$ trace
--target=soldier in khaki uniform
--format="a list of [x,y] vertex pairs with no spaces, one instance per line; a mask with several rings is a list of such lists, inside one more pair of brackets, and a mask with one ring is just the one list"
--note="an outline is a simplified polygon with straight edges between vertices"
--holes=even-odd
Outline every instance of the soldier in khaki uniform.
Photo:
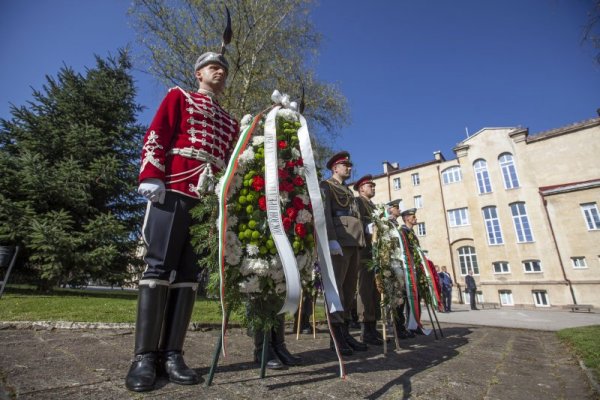
[[378,345],[383,345],[382,338],[376,328],[377,312],[380,296],[375,284],[375,273],[369,269],[369,263],[372,259],[372,235],[373,227],[372,214],[375,209],[375,205],[371,200],[375,195],[375,183],[373,182],[372,175],[365,175],[354,184],[353,189],[360,194],[356,198],[364,230],[366,245],[361,251],[360,264],[358,275],[358,295],[357,304],[359,319],[361,323],[361,340],[367,344]]
[[[332,330],[340,352],[344,355],[350,355],[355,351],[367,351],[367,346],[353,338],[349,333],[348,324],[351,320],[350,311],[356,290],[360,258],[360,249],[365,246],[363,227],[353,192],[343,182],[350,177],[352,166],[348,152],[343,151],[332,156],[325,166],[332,171],[332,177],[320,183],[323,199],[329,245],[337,286],[344,311],[330,314]],[[329,348],[334,349],[332,340]]]

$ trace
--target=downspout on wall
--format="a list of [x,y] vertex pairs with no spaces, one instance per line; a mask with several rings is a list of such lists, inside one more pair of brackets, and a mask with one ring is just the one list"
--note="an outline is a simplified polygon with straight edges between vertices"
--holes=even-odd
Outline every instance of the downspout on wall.
[[542,192],[539,191],[540,196],[543,204],[546,217],[548,221],[552,236],[553,241],[558,257],[559,262],[562,272],[564,280],[566,281],[569,287],[573,302],[573,304],[578,304],[576,298],[572,285],[571,281],[567,278],[566,273],[559,248],[556,238],[552,223],[547,206],[547,201]]

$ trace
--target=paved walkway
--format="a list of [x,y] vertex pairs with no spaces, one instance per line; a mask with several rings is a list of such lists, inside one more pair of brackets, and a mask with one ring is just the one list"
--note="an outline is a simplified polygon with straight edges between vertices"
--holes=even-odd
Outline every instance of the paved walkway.
[[[430,336],[401,341],[401,349],[395,350],[392,342],[388,354],[384,357],[381,347],[370,346],[369,351],[345,359],[346,380],[340,379],[338,365],[333,353],[328,350],[328,337],[322,325],[316,339],[303,334],[298,342],[291,333],[286,337],[291,352],[301,355],[306,362],[303,366],[275,372],[268,371],[265,379],[259,379],[259,369],[251,360],[252,342],[240,329],[232,329],[228,337],[228,357],[220,362],[213,386],[178,386],[161,378],[155,391],[145,394],[128,393],[123,384],[133,345],[132,329],[17,329],[8,324],[0,324],[0,399],[116,399],[139,398],[174,399],[314,399],[319,398],[346,399],[598,399],[600,394],[594,391],[584,371],[550,330],[565,326],[599,324],[599,314],[580,314],[549,311],[497,310],[461,311],[459,305],[456,312],[438,315],[446,336],[439,341]],[[189,332],[185,350],[188,364],[206,377],[219,330]],[[511,320],[514,326],[540,330],[510,329],[485,326],[496,321],[501,326]]]

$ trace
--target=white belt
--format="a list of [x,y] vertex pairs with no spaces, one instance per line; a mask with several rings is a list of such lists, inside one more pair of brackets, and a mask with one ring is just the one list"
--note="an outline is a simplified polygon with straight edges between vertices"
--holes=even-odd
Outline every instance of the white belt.
[[226,166],[224,161],[208,153],[203,150],[197,149],[190,147],[184,148],[173,148],[166,154],[171,155],[179,155],[184,157],[206,162],[207,162],[216,166],[220,169],[224,169]]

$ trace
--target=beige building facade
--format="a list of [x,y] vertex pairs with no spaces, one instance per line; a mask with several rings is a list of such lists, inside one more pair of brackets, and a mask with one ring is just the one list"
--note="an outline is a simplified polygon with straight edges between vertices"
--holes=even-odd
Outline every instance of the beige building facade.
[[415,229],[424,250],[435,264],[446,266],[455,283],[454,301],[464,300],[464,277],[472,268],[478,288],[478,300],[508,307],[557,307],[573,304],[588,304],[600,308],[600,117],[534,135],[524,128],[484,128],[458,144],[454,149],[456,159],[446,160],[440,152],[435,152],[433,160],[405,168],[389,162],[383,162],[383,173],[374,175],[376,190],[375,203],[385,203],[400,198],[401,209],[417,208],[418,225]]

